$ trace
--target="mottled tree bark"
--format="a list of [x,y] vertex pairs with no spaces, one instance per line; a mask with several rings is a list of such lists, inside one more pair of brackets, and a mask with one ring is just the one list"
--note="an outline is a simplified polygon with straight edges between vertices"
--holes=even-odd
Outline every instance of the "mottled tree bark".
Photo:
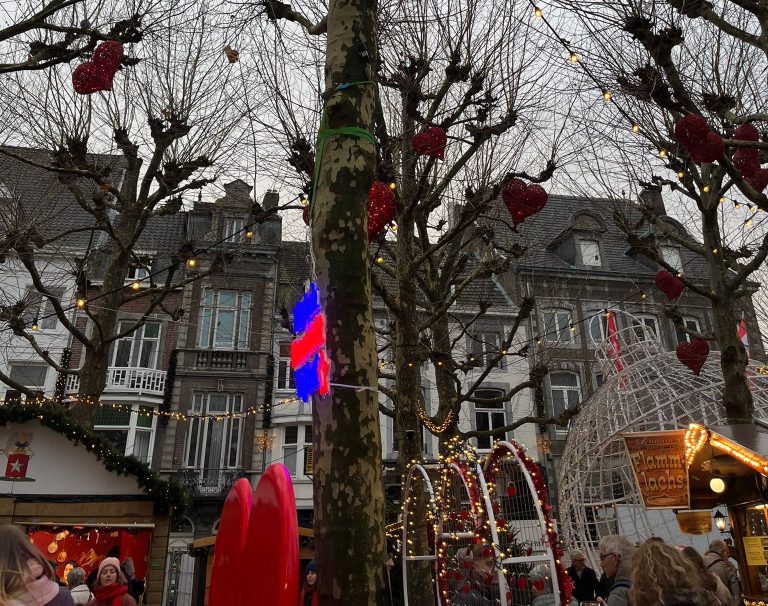
[[[312,202],[312,244],[315,274],[327,318],[327,348],[331,363],[332,391],[329,397],[315,400],[313,417],[315,446],[314,477],[314,521],[320,604],[352,606],[384,603],[384,568],[385,558],[384,505],[377,385],[376,348],[372,308],[366,225],[367,194],[374,177],[375,146],[366,139],[340,134],[326,139]],[[344,82],[371,81],[371,66],[365,54],[374,57],[377,3],[364,0],[341,1],[331,1],[327,21],[326,89],[330,90]],[[376,86],[366,82],[332,94],[325,103],[327,128],[357,127],[372,132]]]

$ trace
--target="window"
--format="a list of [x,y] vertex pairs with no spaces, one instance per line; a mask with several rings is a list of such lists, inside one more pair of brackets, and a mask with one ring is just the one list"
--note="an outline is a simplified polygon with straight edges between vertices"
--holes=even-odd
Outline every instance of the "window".
[[295,391],[295,377],[294,372],[291,368],[290,363],[290,343],[285,342],[280,344],[280,354],[278,359],[277,378],[275,389],[281,391]]
[[[679,326],[675,325],[676,343],[679,344],[689,342],[695,337],[682,330]],[[688,329],[696,332],[700,332],[700,326],[698,320],[693,318],[684,318],[683,321],[684,326]]]
[[135,281],[143,281],[148,279],[150,273],[148,267],[143,265],[135,264],[129,267],[126,277],[126,281],[134,282]]
[[229,290],[218,290],[206,289],[201,303],[200,325],[198,341],[198,346],[205,348],[238,349],[247,349],[250,320],[252,296],[250,292],[244,292]]
[[582,265],[590,267],[602,267],[601,255],[600,254],[599,242],[595,240],[581,239],[580,238],[579,243]]
[[[282,460],[283,465],[287,468],[293,477],[311,476],[313,472],[313,442],[312,425],[290,425],[284,427],[284,432]],[[299,460],[303,460],[303,465],[299,467]],[[301,435],[303,442],[299,441]]]
[[42,391],[44,389],[47,373],[49,368],[46,364],[24,363],[11,363],[10,379],[20,384],[25,387],[31,388]]
[[567,409],[579,405],[581,392],[580,388],[578,375],[571,372],[555,372],[550,375],[550,392],[554,416],[559,416]]
[[542,312],[542,321],[543,329],[541,337],[546,341],[555,342],[571,342],[573,337],[570,331],[571,323],[571,311],[564,309],[547,309]]
[[[477,431],[486,431],[503,428],[506,424],[505,402],[500,401],[498,402],[483,402],[475,403],[475,423]],[[478,399],[494,399],[504,395],[504,391],[500,389],[483,388],[475,391],[474,397]],[[506,434],[502,433],[491,437],[477,437],[477,449],[490,449],[493,442],[506,439]]]
[[235,217],[226,217],[224,221],[224,227],[222,236],[225,242],[230,243],[238,243],[244,236],[244,222],[243,218]]
[[[480,331],[473,334],[470,338],[470,348],[471,356],[477,364],[484,368],[491,364],[493,358],[499,354],[501,339],[501,335],[497,332],[492,332]],[[495,368],[504,369],[504,358],[502,357],[497,363]]]
[[636,339],[639,341],[649,340],[654,338],[659,339],[659,332],[657,319],[655,316],[647,315],[638,315],[632,319],[632,324]]
[[[156,368],[157,364],[160,341],[160,322],[147,322],[131,334],[117,341],[114,346],[111,366],[119,368],[133,367],[144,368]],[[123,333],[134,325],[135,321],[119,321],[119,333]]]
[[114,406],[102,405],[97,409],[94,419],[94,430],[102,434],[109,439],[118,451],[126,455],[130,455],[145,463],[150,464],[155,425],[154,409],[150,406],[125,404]]
[[[192,416],[188,423],[188,431],[184,463],[186,467],[207,470],[217,470],[225,468],[235,468],[239,466],[243,423],[243,419],[239,417],[216,419],[214,416],[243,413],[243,398],[241,394],[216,393],[194,393],[191,409],[187,413]],[[196,418],[193,415],[204,415]]]
[[607,317],[604,309],[597,309],[588,312],[587,317],[589,318],[587,322],[590,336],[590,345],[599,344],[607,338]]
[[[425,428],[423,424],[420,424],[420,432],[422,451],[424,455],[430,455],[432,451],[432,434]],[[429,390],[427,386],[422,385],[421,389],[424,406],[424,410],[429,414],[432,414],[431,410]],[[392,424],[392,452],[395,453],[399,451],[399,444],[396,432],[396,423],[393,419]]]
[[603,384],[605,379],[604,374],[601,372],[597,372],[594,376],[594,387],[595,389],[599,389]]
[[[39,330],[52,329],[56,328],[58,319],[55,313],[54,307],[49,298],[36,290],[32,286],[28,286],[24,297],[25,309],[23,316],[27,325],[31,326],[33,322],[37,321]],[[55,296],[56,300],[60,302],[64,292],[64,288],[46,287]]]
[[678,271],[682,269],[682,262],[680,249],[674,246],[663,245],[659,247],[659,252],[662,260],[674,269]]

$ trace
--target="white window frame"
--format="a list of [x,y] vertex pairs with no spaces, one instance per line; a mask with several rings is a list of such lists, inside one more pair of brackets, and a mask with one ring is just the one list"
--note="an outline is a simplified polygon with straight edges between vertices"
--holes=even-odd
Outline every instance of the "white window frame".
[[149,268],[150,264],[148,262],[146,266],[142,264],[134,264],[130,265],[127,272],[125,281],[128,283],[139,282],[144,282],[148,281],[150,272]]
[[[600,241],[592,238],[578,238],[579,246],[579,253],[582,266],[599,268],[603,267],[602,256],[600,246]],[[596,256],[585,251],[585,246],[592,246],[593,244],[596,249]]]
[[[558,416],[574,405],[579,405],[582,400],[582,395],[581,378],[578,372],[567,370],[559,369],[550,373],[548,377],[550,403],[553,416]],[[575,377],[576,382],[575,386],[562,384],[553,384],[553,379],[559,375],[566,375]],[[555,403],[555,391],[562,392],[563,410],[557,410]],[[557,428],[558,433],[567,433],[567,429]],[[576,395],[576,402],[571,403],[571,395]]]
[[[158,363],[161,344],[162,328],[162,323],[158,321],[148,321],[128,336],[118,340],[113,344],[112,353],[110,361],[110,367],[115,368],[141,368],[156,369]],[[145,344],[154,343],[154,348],[152,352],[151,357],[146,366],[139,365]],[[127,345],[129,348],[129,359],[127,366],[117,366],[117,360],[121,347]],[[133,320],[120,320],[118,323],[118,334],[129,328],[137,321]],[[145,334],[148,325],[151,327],[157,327],[157,337],[146,337]]]
[[[496,429],[508,425],[506,401],[495,404],[489,404],[475,403],[474,408],[474,426],[476,430],[480,430],[480,424],[479,419],[484,416],[488,422],[483,425],[487,425],[488,429]],[[489,452],[492,448],[495,441],[506,440],[508,436],[509,432],[495,436],[491,436],[486,438],[475,438],[478,452]],[[472,394],[477,398],[492,398],[500,396],[505,393],[503,389],[492,387],[480,387]],[[483,442],[487,441],[487,447]]]
[[[594,347],[608,338],[607,327],[607,323],[608,319],[605,310],[608,306],[606,305],[600,308],[589,310],[586,315],[588,319],[586,323],[587,324],[588,344],[589,347]],[[599,331],[601,338],[593,341],[593,330]]]
[[683,266],[682,259],[682,254],[680,248],[676,246],[666,245],[660,245],[658,248],[662,260],[676,271],[681,271]]
[[[48,297],[37,291],[33,285],[28,285],[26,288],[24,298],[28,303],[24,312],[24,317],[27,325],[31,327],[32,322],[37,320],[37,330],[40,331],[57,329],[58,323],[58,317],[55,313],[53,305]],[[60,303],[65,293],[65,289],[62,287],[46,287],[46,289],[53,293]]]
[[[242,445],[245,417],[215,419],[218,415],[224,417],[231,413],[242,413],[244,409],[244,396],[240,393],[216,392],[198,392],[193,394],[192,401],[188,414],[194,416],[187,421],[188,426],[182,467],[200,470],[229,469],[237,469],[241,467]],[[218,461],[213,461],[214,465],[206,465],[211,429],[218,426],[222,427],[223,441]],[[225,398],[225,404],[223,408],[213,405],[212,398]],[[234,461],[231,455],[233,434],[236,442]],[[195,439],[194,452],[192,450],[193,437]]]
[[274,379],[275,390],[281,392],[295,392],[295,375],[290,363],[290,342],[283,342],[278,345],[278,354],[275,374]]
[[[571,332],[570,328],[573,322],[573,317],[572,312],[569,308],[550,307],[544,308],[540,311],[541,338],[546,342],[553,343],[572,344],[575,340],[575,333]],[[554,326],[549,326],[547,322],[547,314],[553,315],[554,319]]]
[[[251,291],[242,291],[227,289],[221,289],[205,288],[201,299],[198,323],[198,347],[205,349],[236,350],[248,350],[250,345],[250,326],[252,313],[253,295]],[[223,313],[233,313],[233,329],[228,340],[224,341],[225,333],[221,333],[219,318]],[[235,296],[235,305],[219,305],[223,294]]]
[[[154,407],[143,404],[121,404],[121,406],[130,406],[131,408],[128,424],[98,424],[94,423],[94,431],[127,431],[126,444],[123,454],[127,456],[135,456],[136,438],[137,434],[149,434],[149,440],[146,458],[137,458],[146,464],[151,465],[156,433],[157,416],[154,412]],[[139,414],[146,415],[151,415],[151,423],[150,427],[140,427],[138,423]]]
[[243,217],[233,216],[224,216],[223,229],[222,237],[224,242],[232,244],[239,243],[244,237],[245,220]]
[[656,338],[661,341],[660,325],[658,317],[652,314],[632,314],[631,319],[631,325],[633,329],[634,337],[637,342],[644,341],[646,333],[644,330],[637,330],[643,326],[647,328],[653,326]]
[[[491,359],[500,353],[500,348],[503,337],[499,331],[490,329],[479,329],[470,334],[469,352],[471,357],[475,362],[479,362],[481,368],[486,368],[491,363]],[[493,370],[503,370],[505,367],[505,358],[501,357]]]
[[[312,425],[311,423],[293,424],[283,426],[282,437],[282,447],[281,460],[283,464],[288,470],[292,477],[298,480],[310,479],[313,475],[307,472],[308,464],[308,460],[313,460]],[[289,428],[296,428],[296,441],[287,442]],[[289,458],[293,454],[295,458],[292,466]]]
[[[694,337],[687,333],[681,331],[677,326],[673,324],[676,344],[689,343]],[[689,317],[683,317],[683,322],[688,329],[693,330],[697,332],[701,332],[700,323],[697,318]],[[683,340],[680,340],[682,336]]]
[[25,368],[30,368],[32,367],[45,369],[43,376],[42,384],[29,384],[16,380],[24,386],[34,391],[44,391],[50,368],[46,363],[40,363],[29,361],[12,361],[9,366],[9,377],[13,380],[13,371],[14,367]]

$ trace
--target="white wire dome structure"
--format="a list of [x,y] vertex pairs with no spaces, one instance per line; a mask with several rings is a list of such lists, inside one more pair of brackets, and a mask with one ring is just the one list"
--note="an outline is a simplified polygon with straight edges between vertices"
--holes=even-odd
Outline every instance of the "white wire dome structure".
[[[674,351],[664,351],[656,333],[628,314],[631,326],[617,332],[621,350],[619,366],[612,357],[610,339],[596,345],[596,358],[607,378],[597,392],[583,404],[580,412],[571,423],[561,463],[559,477],[559,501],[563,535],[568,546],[585,552],[593,565],[597,568],[597,545],[601,537],[611,534],[622,534],[634,543],[654,535],[673,540],[681,538],[675,515],[669,510],[646,510],[636,487],[630,462],[626,454],[622,434],[628,432],[668,430],[686,428],[691,423],[710,425],[726,424],[726,418],[720,404],[723,383],[719,351],[711,351],[699,377],[679,362]],[[758,363],[749,362],[756,419],[768,420],[768,377],[760,373],[764,367]]]

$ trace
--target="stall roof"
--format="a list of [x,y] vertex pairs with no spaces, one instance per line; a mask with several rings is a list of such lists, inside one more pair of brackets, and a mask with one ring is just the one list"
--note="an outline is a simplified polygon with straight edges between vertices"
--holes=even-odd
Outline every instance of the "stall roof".
[[704,426],[692,423],[686,433],[686,459],[689,466],[698,452],[707,444],[716,450],[732,457],[747,466],[764,475],[768,475],[768,458],[764,455],[768,454],[768,430],[754,423],[747,423],[736,425],[730,425]]

